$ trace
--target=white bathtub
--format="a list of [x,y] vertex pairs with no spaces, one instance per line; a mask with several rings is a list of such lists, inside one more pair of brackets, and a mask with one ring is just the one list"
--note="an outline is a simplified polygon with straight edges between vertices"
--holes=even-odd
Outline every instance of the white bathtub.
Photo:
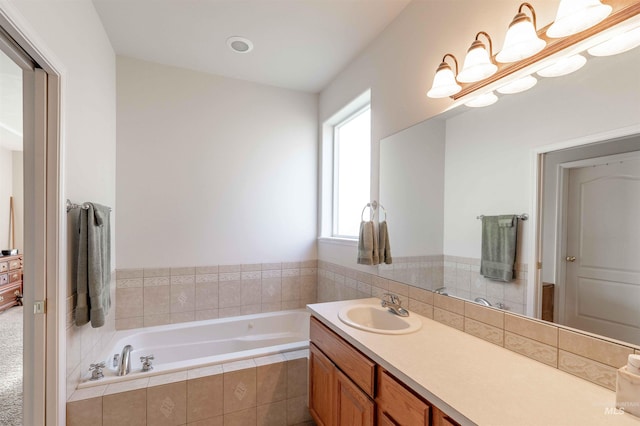
[[[102,385],[122,381],[138,379],[144,377],[246,359],[299,350],[308,347],[309,337],[309,313],[304,310],[291,310],[202,321],[191,322],[121,331],[117,331],[100,358],[105,361],[107,366],[104,371],[104,378],[96,381],[88,381],[88,374],[78,388]],[[133,347],[131,354],[131,372],[125,376],[116,376],[116,369],[112,364],[114,354],[120,354],[125,344]],[[140,356],[154,355],[153,370],[149,372],[142,372]]]

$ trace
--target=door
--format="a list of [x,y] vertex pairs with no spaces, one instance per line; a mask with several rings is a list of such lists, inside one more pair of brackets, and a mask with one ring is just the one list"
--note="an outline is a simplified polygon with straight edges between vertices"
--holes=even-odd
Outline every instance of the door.
[[336,400],[337,426],[373,426],[374,410],[374,404],[363,391],[358,388],[349,378],[340,371],[337,371],[337,383],[336,390],[337,396]]
[[640,158],[636,153],[602,164],[570,169],[568,175],[567,235],[566,270],[565,321],[568,326],[626,341],[640,342],[640,260]]

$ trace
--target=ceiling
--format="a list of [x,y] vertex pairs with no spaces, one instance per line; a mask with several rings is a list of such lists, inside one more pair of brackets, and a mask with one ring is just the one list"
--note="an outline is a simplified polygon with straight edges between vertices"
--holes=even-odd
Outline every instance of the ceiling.
[[13,151],[22,151],[22,126],[22,69],[15,64],[10,58],[0,51],[0,147]]
[[[92,0],[117,54],[154,62],[270,85],[315,93],[321,90],[404,9],[410,0]],[[232,52],[226,45],[226,39],[232,36],[242,36],[252,41],[255,47],[250,53],[240,54]]]

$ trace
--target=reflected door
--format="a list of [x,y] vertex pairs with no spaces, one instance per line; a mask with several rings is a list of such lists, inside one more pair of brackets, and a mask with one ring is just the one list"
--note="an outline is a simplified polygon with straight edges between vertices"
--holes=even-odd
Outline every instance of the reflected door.
[[567,220],[566,284],[565,315],[566,325],[625,341],[640,342],[640,157],[614,161],[608,164],[570,169]]

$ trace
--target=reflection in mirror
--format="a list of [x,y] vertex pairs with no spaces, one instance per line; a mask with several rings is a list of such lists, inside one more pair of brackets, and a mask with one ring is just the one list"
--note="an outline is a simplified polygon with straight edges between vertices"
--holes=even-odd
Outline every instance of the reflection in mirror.
[[[640,48],[613,57],[591,58],[583,68],[568,76],[543,79],[531,91],[515,95],[503,95],[495,105],[481,109],[459,108],[412,127],[381,141],[380,201],[387,208],[394,265],[379,268],[380,275],[432,290],[443,287],[448,294],[472,300],[483,298],[494,306],[502,306],[506,311],[541,317],[540,289],[528,280],[535,275],[531,270],[534,220],[519,223],[516,279],[509,283],[487,280],[479,274],[481,247],[481,224],[476,216],[526,213],[534,217],[536,152],[547,152],[575,145],[607,141],[615,137],[640,133]],[[557,274],[555,264],[569,253],[558,253],[554,232],[557,206],[550,201],[546,190],[541,221],[544,236],[542,281],[555,285],[554,307],[551,311],[555,322],[563,321],[568,316],[564,310],[566,304],[565,277]],[[596,332],[640,345],[640,339],[624,337],[604,329],[592,329]],[[444,149],[444,171],[433,163],[436,149]],[[614,289],[593,286],[588,289],[590,295],[598,297]],[[599,302],[573,309],[583,309],[584,316],[598,315],[593,309]],[[443,173],[442,201],[437,197],[438,173]],[[544,188],[558,183],[544,173]],[[626,227],[636,241],[640,241],[638,228]],[[547,153],[544,160],[552,163],[555,153]],[[573,327],[588,328],[584,323],[570,323]],[[626,138],[628,145],[639,139]],[[640,197],[630,196],[637,203]],[[611,302],[608,309],[618,306]]]

